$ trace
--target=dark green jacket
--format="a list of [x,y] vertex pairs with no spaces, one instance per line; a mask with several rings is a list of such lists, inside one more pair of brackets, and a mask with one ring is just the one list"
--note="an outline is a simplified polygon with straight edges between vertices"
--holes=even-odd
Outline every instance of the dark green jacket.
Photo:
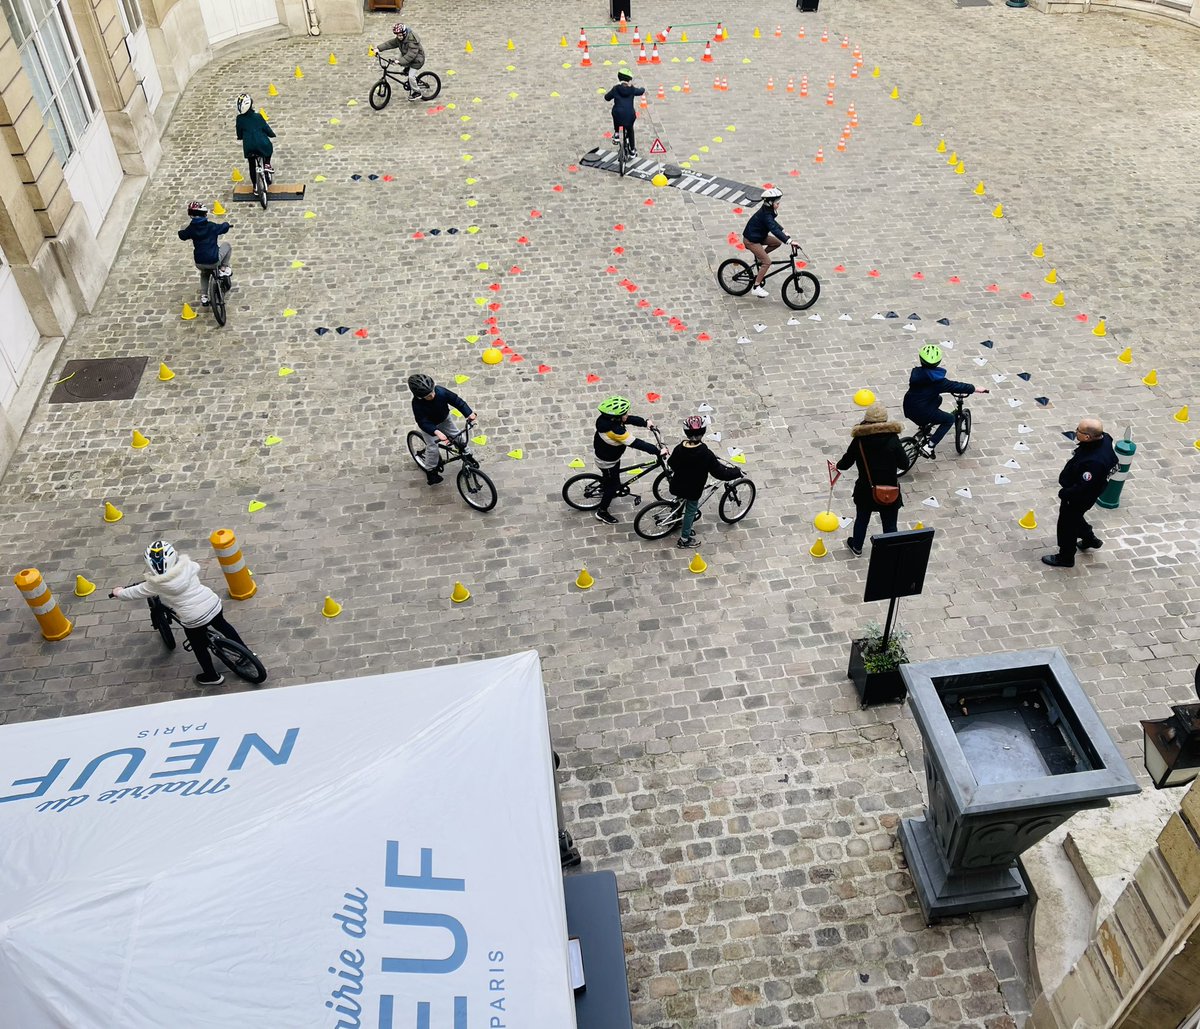
[[259,154],[269,162],[273,153],[273,145],[270,140],[276,135],[258,110],[251,110],[236,117],[236,135],[243,143],[244,156],[248,158],[254,154]]

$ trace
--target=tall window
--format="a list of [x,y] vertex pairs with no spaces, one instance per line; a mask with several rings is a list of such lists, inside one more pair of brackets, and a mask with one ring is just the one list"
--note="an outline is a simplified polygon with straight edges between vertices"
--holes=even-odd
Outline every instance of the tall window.
[[56,154],[64,164],[77,149],[82,136],[97,112],[98,106],[87,75],[69,14],[61,0],[0,0],[1,5],[19,49],[21,62],[32,83],[34,95],[49,131]]
[[127,34],[134,34],[140,30],[143,24],[143,18],[138,0],[119,0],[118,4],[127,30]]

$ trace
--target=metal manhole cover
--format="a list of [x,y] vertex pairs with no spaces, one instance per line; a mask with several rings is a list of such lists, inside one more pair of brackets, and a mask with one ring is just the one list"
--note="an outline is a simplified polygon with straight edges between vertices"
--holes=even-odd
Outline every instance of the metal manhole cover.
[[65,365],[50,397],[49,403],[79,403],[103,400],[117,400],[130,399],[135,395],[148,358],[144,357],[129,358],[77,360],[70,361]]
[[992,6],[991,0],[956,0],[955,5],[957,9],[976,7]]

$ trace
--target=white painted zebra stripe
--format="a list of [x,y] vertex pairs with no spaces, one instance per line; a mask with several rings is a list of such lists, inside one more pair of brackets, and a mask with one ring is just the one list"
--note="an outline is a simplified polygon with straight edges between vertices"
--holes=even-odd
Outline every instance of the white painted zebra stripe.
[[712,182],[707,189],[701,192],[701,195],[708,197],[721,186],[719,182]]
[[731,187],[726,186],[718,192],[719,193],[714,194],[714,199],[720,200],[725,198],[731,191]]

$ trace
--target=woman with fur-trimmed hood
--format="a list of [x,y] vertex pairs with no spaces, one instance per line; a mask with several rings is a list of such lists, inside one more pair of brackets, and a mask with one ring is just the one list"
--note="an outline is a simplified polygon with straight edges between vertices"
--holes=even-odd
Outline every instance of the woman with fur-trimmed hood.
[[[899,509],[904,505],[898,489],[897,471],[907,468],[907,457],[899,440],[902,424],[889,419],[883,403],[875,402],[867,408],[862,422],[851,429],[852,442],[836,466],[842,471],[857,466],[858,477],[853,492],[856,514],[851,537],[846,541],[849,549],[858,557],[861,553],[872,512],[879,511],[884,533],[896,532]],[[873,487],[897,487],[897,497],[894,503],[882,504],[873,497]]]

